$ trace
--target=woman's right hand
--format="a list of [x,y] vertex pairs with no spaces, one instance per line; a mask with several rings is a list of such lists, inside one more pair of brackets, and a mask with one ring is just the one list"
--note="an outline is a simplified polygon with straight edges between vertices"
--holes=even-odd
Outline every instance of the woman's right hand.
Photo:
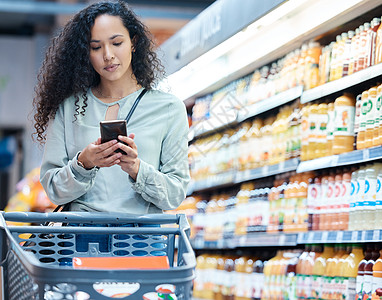
[[78,157],[78,160],[83,164],[86,169],[91,169],[95,167],[95,166],[100,167],[109,167],[118,164],[122,155],[123,154],[113,152],[119,148],[117,140],[113,140],[105,143],[101,143],[101,138],[98,138],[95,142],[91,143],[85,148],[81,152]]

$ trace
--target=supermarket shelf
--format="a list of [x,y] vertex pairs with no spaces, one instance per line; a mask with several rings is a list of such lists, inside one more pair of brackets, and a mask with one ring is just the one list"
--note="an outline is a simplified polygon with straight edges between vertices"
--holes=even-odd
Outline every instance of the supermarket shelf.
[[220,117],[222,118],[217,117],[206,120],[196,124],[196,125],[191,127],[188,134],[188,141],[191,141],[196,138],[205,135],[224,129],[237,124],[237,113],[235,113],[233,117],[233,115],[227,115]]
[[216,175],[210,176],[206,179],[204,180],[194,181],[190,183],[187,194],[197,191],[208,190],[206,189],[222,187],[234,183],[235,172],[233,171],[227,171],[229,172],[221,173]]
[[237,121],[240,122],[257,115],[272,109],[287,103],[300,97],[301,97],[303,90],[303,86],[297,86],[297,87],[287,90],[271,97],[260,101],[250,106],[243,108],[239,111]]
[[303,92],[301,98],[301,103],[303,104],[311,101],[316,100],[334,93],[342,91],[350,87],[355,86],[366,81],[377,77],[382,75],[382,64],[377,64],[379,65],[372,66],[348,76],[342,78],[325,84],[309,90]]
[[250,180],[261,178],[278,174],[291,171],[296,170],[299,164],[299,159],[295,158],[289,160],[281,162],[281,163],[273,165],[266,166],[259,168],[243,171],[238,171],[235,175],[234,181],[235,183],[239,183]]
[[297,239],[298,244],[323,243],[355,243],[376,242],[380,242],[382,230],[376,230],[351,231],[314,231],[303,233],[299,233]]
[[343,154],[324,157],[308,161],[304,161],[299,164],[296,171],[299,173],[321,169],[333,167],[342,166],[360,163],[370,161],[377,160],[382,158],[382,149],[381,145],[376,147],[361,150],[357,150]]
[[375,230],[349,231],[314,231],[295,233],[267,233],[263,232],[255,233],[213,241],[204,241],[202,236],[200,236],[191,241],[194,249],[232,249],[240,247],[263,247],[286,246],[295,246],[301,244],[305,244],[340,243],[355,243],[378,242],[382,242],[382,229],[377,229]]

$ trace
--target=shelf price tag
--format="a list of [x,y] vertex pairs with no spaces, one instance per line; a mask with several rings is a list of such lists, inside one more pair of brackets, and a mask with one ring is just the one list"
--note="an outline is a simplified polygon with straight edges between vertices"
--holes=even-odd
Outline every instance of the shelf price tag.
[[373,230],[373,241],[379,241],[380,239],[380,230]]
[[263,167],[262,170],[262,175],[264,176],[268,175],[269,171],[269,166],[267,165]]
[[326,231],[322,232],[321,240],[322,242],[326,242],[328,239],[328,233],[329,232]]
[[337,231],[337,239],[336,237],[337,242],[342,242],[343,240],[343,231],[339,231],[338,233]]
[[285,167],[285,161],[283,161],[279,163],[279,168],[278,169],[280,173],[284,171]]
[[307,239],[307,243],[312,243],[314,238],[314,232],[309,232],[308,235]]
[[363,160],[369,160],[370,156],[370,154],[369,149],[364,149],[363,152]]
[[368,233],[364,230],[363,229],[361,237],[361,241],[365,241],[366,239],[366,233]]
[[353,241],[357,241],[358,239],[358,231],[353,231],[351,236],[351,240]]
[[282,235],[280,235],[279,238],[279,244],[280,246],[285,245],[286,237],[284,234]]
[[240,246],[244,246],[246,243],[246,236],[241,236],[239,239],[239,244]]

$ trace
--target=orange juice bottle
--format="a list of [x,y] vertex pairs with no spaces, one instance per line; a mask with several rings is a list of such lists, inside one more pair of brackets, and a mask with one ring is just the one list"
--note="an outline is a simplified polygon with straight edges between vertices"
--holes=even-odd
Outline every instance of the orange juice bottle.
[[307,159],[311,160],[316,158],[317,142],[317,131],[318,117],[319,119],[318,112],[318,104],[313,104],[310,106],[309,117],[308,116],[309,124],[309,138],[308,142]]
[[381,117],[382,111],[381,106],[382,108],[382,84],[377,87],[376,105],[375,110],[376,108],[375,115],[375,122],[373,138],[373,146],[381,145],[382,143],[382,138],[380,135],[379,129],[382,123],[382,119]]
[[207,299],[213,299],[214,295],[213,291],[215,276],[209,276],[209,274],[213,274],[216,269],[217,265],[217,257],[214,255],[210,255],[206,257],[205,262],[205,270],[206,274],[204,282],[203,294],[202,298]]
[[356,146],[356,149],[360,149],[358,147],[357,141],[358,143],[358,137],[360,129],[361,118],[362,108],[362,94],[358,94],[356,98],[355,114],[354,127],[354,142]]
[[369,148],[373,146],[374,131],[375,121],[376,110],[377,94],[377,87],[373,87],[368,90],[369,97],[368,95],[367,107],[366,110],[367,110],[366,117],[366,123],[365,142],[365,148]]
[[315,155],[316,158],[326,156],[328,155],[327,151],[328,147],[327,142],[327,136],[328,114],[328,104],[326,103],[321,103],[320,105],[319,103],[317,110],[317,114],[316,141],[317,145]]
[[325,243],[323,252],[315,259],[312,271],[312,299],[323,299],[323,294],[322,294],[324,287],[324,279],[326,264],[327,259],[334,256],[334,246],[330,244],[326,244]]
[[299,257],[296,266],[296,295],[298,299],[306,299],[308,295],[307,295],[306,291],[305,282],[305,276],[306,278],[305,272],[306,266],[305,268],[306,261],[310,251],[311,247],[311,245],[306,244],[304,250]]
[[358,270],[358,266],[364,257],[363,250],[361,245],[354,244],[352,247],[352,251],[344,260],[342,268],[342,275],[344,282],[344,289],[345,293],[341,299],[355,299],[356,293],[356,281]]
[[382,287],[382,249],[379,249],[380,256],[379,257],[376,261],[373,267],[373,278],[372,293],[375,294],[377,293],[377,289],[381,289]]
[[354,127],[355,105],[355,101],[354,96],[346,92],[343,96],[337,98],[334,103],[335,111],[335,124],[333,146],[333,154],[338,154],[352,151],[354,147],[353,143],[354,141]]
[[215,283],[213,289],[213,299],[218,300],[223,300],[222,290],[224,282],[225,274],[225,273],[224,269],[226,256],[218,256],[217,259],[217,263],[215,273]]
[[202,297],[204,292],[204,288],[205,274],[206,274],[205,269],[205,260],[207,256],[206,254],[202,254],[202,255],[197,256],[196,260],[195,277],[193,291],[193,296],[196,298],[200,298]]
[[367,117],[368,97],[368,90],[367,90],[363,92],[362,91],[361,100],[361,106],[360,125],[357,140],[356,147],[358,150],[366,148],[365,147],[366,125],[367,121]]
[[246,286],[245,288],[247,282],[246,277],[246,265],[249,258],[245,256],[241,256],[235,260],[235,268],[234,266],[235,271],[234,272],[236,277],[234,281],[235,282],[234,291],[234,299],[237,300],[242,300],[247,299],[245,294],[246,290]]
[[328,102],[327,113],[328,118],[327,129],[327,145],[326,154],[329,156],[333,155],[333,143],[334,135],[333,137],[335,121],[334,102],[330,102],[329,104]]

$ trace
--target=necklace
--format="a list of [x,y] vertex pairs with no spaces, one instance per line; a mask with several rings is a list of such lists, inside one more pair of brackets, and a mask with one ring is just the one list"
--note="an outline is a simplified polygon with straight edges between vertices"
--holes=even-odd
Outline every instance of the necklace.
[[108,96],[104,95],[100,90],[98,86],[96,89],[96,90],[98,94],[104,98],[117,99],[119,100],[125,97],[125,96],[118,97]]

